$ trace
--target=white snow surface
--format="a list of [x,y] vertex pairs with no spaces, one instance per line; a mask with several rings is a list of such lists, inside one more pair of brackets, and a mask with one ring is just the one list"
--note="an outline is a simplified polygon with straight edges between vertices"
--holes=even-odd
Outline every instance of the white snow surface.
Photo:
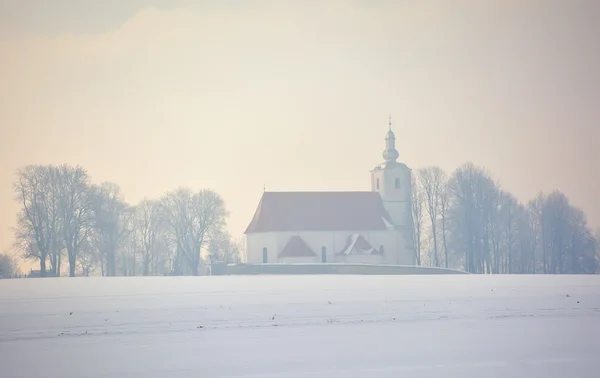
[[182,377],[412,377],[511,377],[600,377],[600,276],[491,276],[469,275],[383,276],[268,276],[34,279],[0,281],[0,378],[138,377],[151,378]]

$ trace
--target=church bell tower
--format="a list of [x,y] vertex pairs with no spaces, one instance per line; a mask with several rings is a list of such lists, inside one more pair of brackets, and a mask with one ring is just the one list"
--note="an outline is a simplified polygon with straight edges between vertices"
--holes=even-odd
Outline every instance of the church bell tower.
[[413,229],[412,227],[411,182],[411,169],[406,165],[398,161],[399,153],[396,147],[396,138],[392,129],[391,116],[388,125],[388,131],[385,138],[385,148],[382,155],[384,162],[374,168],[371,172],[371,190],[380,194],[385,208],[390,216],[395,230],[399,232],[402,237],[403,252],[410,254],[406,249],[413,249],[411,241]]

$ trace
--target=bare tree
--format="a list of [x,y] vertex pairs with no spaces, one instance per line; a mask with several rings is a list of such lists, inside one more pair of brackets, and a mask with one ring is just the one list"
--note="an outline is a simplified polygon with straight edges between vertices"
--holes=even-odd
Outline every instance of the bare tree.
[[424,195],[422,189],[419,184],[419,180],[417,175],[412,175],[411,186],[412,224],[413,222],[413,244],[416,255],[416,261],[417,265],[421,265],[421,248],[422,244],[423,222]]
[[517,202],[515,210],[515,230],[514,253],[512,273],[524,274],[525,273],[534,273],[535,245],[535,232],[531,227],[530,218],[530,214],[526,206]]
[[512,194],[502,191],[499,193],[500,209],[505,225],[505,231],[506,255],[504,273],[512,274],[514,270],[513,264],[515,245],[514,246],[515,238],[514,236],[517,232],[517,218],[516,216],[519,209],[518,200]]
[[424,194],[425,204],[425,208],[429,217],[433,242],[433,260],[434,266],[438,267],[440,266],[438,249],[438,234],[437,232],[438,216],[440,209],[442,191],[446,180],[444,171],[438,167],[427,167],[421,169],[418,174],[419,184]]
[[183,274],[187,273],[198,276],[201,259],[201,250],[209,245],[210,240],[222,230],[225,225],[225,219],[227,215],[223,200],[218,194],[211,190],[205,190],[195,193],[186,188],[181,188],[166,195],[162,203],[168,232],[176,248],[174,267],[174,274]]
[[15,232],[17,248],[23,252],[25,258],[34,258],[38,260],[42,277],[47,276],[47,260],[51,255],[52,270],[57,274],[59,269],[59,261],[57,257],[60,250],[58,240],[59,218],[56,195],[56,178],[55,169],[50,166],[29,165],[17,171],[16,178],[13,187],[16,194],[16,199],[22,206],[17,218],[17,225]]
[[568,233],[570,237],[567,242],[567,250],[568,256],[565,260],[563,273],[580,274],[588,274],[597,272],[598,260],[596,259],[597,241],[587,223],[587,219],[585,213],[580,209],[572,207],[569,218],[569,229]]
[[134,276],[141,273],[140,261],[142,246],[139,234],[140,234],[140,230],[136,227],[135,208],[129,207],[127,214],[129,215],[126,220],[125,229],[127,233],[125,239],[120,247],[121,252],[118,256],[122,267],[122,275],[129,276]]
[[[161,238],[164,226],[164,219],[161,215],[160,203],[148,200],[144,200],[136,207],[135,214],[135,228],[137,232],[137,236],[142,253],[142,274],[145,276],[150,274],[151,268],[156,267],[160,257],[159,254],[161,250]],[[154,274],[156,274],[156,269],[152,269]]]
[[492,221],[498,206],[498,186],[486,171],[469,163],[458,168],[453,175],[451,181],[451,188],[453,199],[450,211],[454,229],[452,235],[454,239],[453,243],[459,250],[463,251],[465,270],[474,273],[492,272],[493,262],[491,257],[492,241]]
[[240,262],[241,258],[240,246],[234,242],[229,233],[223,231],[215,234],[211,241],[210,240],[208,251],[211,259],[228,264]]
[[[522,208],[514,196],[498,188],[497,193],[494,200],[489,203],[490,212],[489,223],[490,221],[489,234],[488,233],[491,252],[490,267],[491,272],[496,274],[503,273],[512,273],[514,269],[515,252],[518,248],[516,243],[520,240],[517,236],[520,227],[525,226],[519,224],[519,212]],[[492,208],[495,203],[496,207]]]
[[545,199],[544,194],[540,193],[532,200],[527,205],[527,210],[529,214],[529,223],[534,239],[534,262],[533,273],[547,273],[547,260],[546,249],[547,243],[546,232],[543,217],[543,211]]
[[69,276],[74,278],[76,269],[78,255],[81,243],[87,238],[90,229],[91,213],[91,201],[89,187],[89,177],[87,173],[83,168],[78,166],[74,167],[65,164],[58,168],[58,193],[59,221],[61,225],[62,235],[62,240],[66,249],[69,263]]
[[90,191],[91,195],[91,205],[93,217],[93,224],[94,232],[97,233],[97,241],[100,254],[105,265],[103,269],[104,274],[108,276],[115,276],[117,273],[117,254],[122,249],[131,230],[130,218],[132,214],[130,207],[125,202],[120,187],[114,183],[106,182],[98,186],[94,186]]
[[448,226],[448,211],[450,204],[451,197],[450,194],[449,182],[446,178],[441,188],[440,195],[440,213],[442,232],[442,239],[444,255],[445,264],[445,268],[449,268],[448,255],[448,246],[447,242]]
[[587,224],[585,214],[579,209],[571,206],[566,196],[562,192],[555,191],[545,197],[542,210],[542,222],[545,235],[544,239],[545,247],[549,255],[546,260],[547,266],[544,271],[554,274],[569,273],[573,274],[590,273],[596,272],[598,266],[597,251],[597,242]]
[[568,241],[570,208],[570,205],[566,196],[562,193],[555,191],[546,197],[542,213],[544,228],[548,236],[547,240],[550,253],[550,259],[547,271],[554,274],[559,273],[563,270],[564,259],[566,252],[566,245]]
[[93,232],[88,233],[88,237],[81,243],[79,252],[78,256],[77,265],[80,271],[82,276],[87,277],[94,274],[98,267],[102,268],[102,261],[98,246],[98,239],[95,237],[97,233]]
[[12,255],[6,254],[0,254],[0,279],[6,279],[15,278],[21,275],[19,265],[16,259]]
[[598,274],[600,273],[600,228],[597,228],[594,237],[596,246],[595,259],[597,263],[596,265],[596,269],[595,273]]

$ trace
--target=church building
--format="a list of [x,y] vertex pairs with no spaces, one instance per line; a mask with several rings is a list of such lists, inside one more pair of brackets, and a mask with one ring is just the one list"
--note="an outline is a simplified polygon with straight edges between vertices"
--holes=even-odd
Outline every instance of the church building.
[[399,154],[395,146],[395,138],[390,122],[385,140],[386,146],[383,152],[384,162],[371,170],[371,191],[275,192],[264,192],[253,217],[245,232],[246,240],[246,262],[250,264],[277,263],[345,263],[415,265],[416,258],[412,240],[411,191],[411,170],[404,164],[398,161]]

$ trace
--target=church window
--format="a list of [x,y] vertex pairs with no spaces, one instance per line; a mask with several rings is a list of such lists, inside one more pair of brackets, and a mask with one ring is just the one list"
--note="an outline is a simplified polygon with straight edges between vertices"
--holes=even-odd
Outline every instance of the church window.
[[401,179],[397,178],[395,180],[395,187],[396,189],[400,188],[400,180]]
[[383,255],[384,253],[384,246],[382,245],[380,245],[379,249],[379,253]]
[[327,261],[326,247],[323,246],[321,250],[321,261],[322,263],[326,263]]
[[262,251],[263,264],[264,263],[268,263],[268,254],[267,249],[265,246]]
[[380,183],[379,178],[377,178],[376,183],[376,188],[378,191],[380,187]]

